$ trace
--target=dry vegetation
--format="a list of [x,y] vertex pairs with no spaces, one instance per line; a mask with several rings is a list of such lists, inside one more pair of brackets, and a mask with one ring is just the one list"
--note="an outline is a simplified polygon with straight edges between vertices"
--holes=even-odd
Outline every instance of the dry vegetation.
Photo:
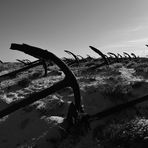
[[[1,119],[0,128],[1,131],[0,136],[0,147],[11,148],[9,147],[28,148],[46,147],[57,148],[55,147],[64,148],[66,147],[71,148],[95,147],[93,148],[136,148],[141,147],[146,148],[148,145],[148,107],[146,102],[129,109],[100,120],[97,120],[91,123],[91,130],[85,133],[81,127],[74,127],[68,134],[65,130],[65,135],[61,138],[60,132],[62,134],[64,129],[60,129],[59,123],[67,114],[68,106],[68,102],[74,100],[73,92],[70,88],[66,88],[38,101],[25,108],[21,109],[10,115],[5,118]],[[86,113],[91,114],[97,113],[103,110],[122,103],[147,95],[148,86],[147,81],[148,66],[147,61],[141,59],[140,63],[134,62],[136,61],[125,63],[115,63],[108,66],[104,66],[96,68],[93,70],[86,66],[84,61],[80,65],[71,67],[71,69],[75,74],[80,87],[83,105]],[[8,104],[25,98],[34,92],[38,92],[46,88],[63,79],[63,72],[54,65],[48,67],[48,75],[43,77],[42,66],[38,66],[21,73],[12,78],[8,78],[7,80],[1,80],[0,87],[1,87],[0,94],[2,103],[1,107],[4,108]],[[5,63],[0,65],[0,76],[19,68],[24,66],[20,63]],[[97,66],[98,61],[91,64]],[[52,116],[59,116],[57,118]]]

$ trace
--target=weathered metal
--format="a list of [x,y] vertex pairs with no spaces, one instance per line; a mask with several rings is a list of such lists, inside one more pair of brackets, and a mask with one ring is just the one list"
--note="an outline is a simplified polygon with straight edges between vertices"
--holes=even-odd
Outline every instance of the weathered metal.
[[77,55],[77,57],[80,57],[83,61],[84,59],[85,58],[80,55]]
[[40,59],[42,60],[37,60],[33,62],[31,62],[31,63],[26,65],[26,66],[22,68],[11,72],[0,76],[0,80],[5,80],[9,78],[15,77],[17,74],[26,70],[32,68],[36,66],[43,65],[44,71],[45,71],[44,76],[48,75],[47,74],[47,66],[44,60]]
[[35,62],[22,68],[11,72],[0,76],[0,82],[2,80],[6,80],[6,79],[14,77],[19,73],[31,68],[36,67],[34,66],[42,65],[42,63],[40,60],[39,62]]
[[68,66],[73,66],[71,65],[75,64],[75,60],[64,57],[63,60]]
[[118,53],[117,52],[117,56],[121,59],[123,59],[122,55]]
[[132,56],[136,59],[137,59],[137,56],[133,53],[131,53]]
[[111,60],[110,57],[108,57],[105,53],[104,55],[107,60],[109,64],[111,64]]
[[116,60],[116,62],[119,62],[119,59],[117,55],[111,52],[106,53],[113,56],[114,56]]
[[126,56],[127,55],[130,61],[131,60],[132,60],[131,56],[127,53],[125,52],[122,53]]
[[28,63],[27,63],[23,60],[17,59],[15,60],[25,65],[28,65]]
[[0,63],[3,64],[3,61],[0,60]]
[[70,51],[66,50],[63,50],[67,53],[70,54],[74,57],[75,61],[78,65],[80,65],[79,60],[79,59],[75,54]]
[[49,59],[59,66],[60,69],[63,70],[64,74],[65,74],[65,78],[61,81],[55,84],[50,87],[45,89],[42,91],[35,93],[32,94],[28,97],[20,101],[18,101],[9,105],[8,106],[8,107],[0,111],[0,118],[1,118],[25,106],[30,104],[55,92],[65,87],[70,87],[73,89],[74,95],[74,100],[77,111],[78,112],[83,112],[83,109],[81,103],[81,98],[79,86],[76,79],[74,75],[66,65],[56,56],[52,53],[47,51],[40,48],[35,47],[24,44],[11,44],[11,45],[10,49],[14,50],[18,50],[35,57],[36,58],[47,60],[49,60]]
[[96,48],[92,46],[89,46],[91,49],[102,57],[106,65],[109,65],[109,62],[108,61],[102,52]]

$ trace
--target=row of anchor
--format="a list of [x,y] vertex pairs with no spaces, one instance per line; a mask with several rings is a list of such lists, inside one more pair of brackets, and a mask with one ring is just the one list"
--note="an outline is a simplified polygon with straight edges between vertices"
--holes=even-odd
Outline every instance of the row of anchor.
[[[85,112],[81,99],[80,88],[75,76],[71,70],[70,70],[69,66],[77,64],[80,65],[82,61],[87,63],[86,59],[82,57],[81,61],[75,54],[71,52],[66,50],[65,52],[72,55],[76,59],[73,61],[68,61],[66,57],[62,60],[59,58],[54,54],[49,51],[36,47],[31,46],[26,44],[20,44],[12,43],[10,49],[15,50],[17,50],[34,57],[39,59],[33,62],[28,61],[27,65],[25,60],[23,62],[26,65],[22,68],[6,74],[0,76],[0,81],[6,80],[6,79],[14,77],[19,73],[21,72],[37,66],[42,64],[45,72],[44,76],[47,76],[47,66],[48,68],[47,62],[56,64],[63,72],[65,75],[64,79],[58,82],[50,87],[43,90],[39,92],[36,92],[31,94],[26,98],[22,100],[14,102],[8,105],[9,106],[2,110],[0,110],[0,118],[1,118],[14,112],[19,109],[31,104],[36,101],[45,97],[53,93],[66,87],[71,87],[73,91],[74,95],[74,101],[70,103],[67,116],[66,115],[65,120],[69,123],[68,127],[72,126],[76,124],[80,124],[84,125],[85,122],[87,128],[89,127],[89,123],[92,121],[101,119],[120,111],[133,106],[137,104],[148,100],[148,95],[138,98],[136,98],[132,101],[107,109],[93,115],[90,115]],[[99,50],[94,47],[90,46],[90,48],[102,57],[103,61],[102,63],[98,62],[98,65],[92,65],[90,66],[96,68],[101,66],[108,65],[118,62],[122,58],[117,58],[114,53],[109,53],[110,55],[114,55],[116,60],[112,60],[110,59],[104,54]],[[138,59],[135,54],[132,53],[133,57],[133,59],[127,52],[123,54],[128,55],[129,59],[129,60],[133,60]],[[121,60],[124,60],[128,58],[126,58]],[[94,59],[92,60],[96,60],[98,59]],[[21,62],[23,61],[17,60]]]
[[[119,63],[120,62],[124,63],[125,62],[133,60],[138,60],[139,57],[137,56],[133,53],[131,53],[131,55],[126,52],[123,52],[123,55],[119,54],[120,53],[114,54],[116,53],[109,52],[106,54],[103,53],[98,49],[94,47],[90,46],[91,49],[102,57],[102,58],[106,64],[111,64],[115,62]],[[74,54],[74,53],[68,50],[64,50],[66,53],[71,55],[75,58],[74,59],[70,58],[65,58],[67,57],[62,58],[62,62],[63,61],[69,66],[73,66],[77,64],[79,65],[81,63],[85,63],[86,61],[86,63],[91,61],[92,62],[97,60],[99,59],[96,59],[87,54],[87,56],[85,59],[83,56]],[[21,59],[17,59],[15,60],[21,63],[26,66],[27,65],[29,65],[37,62],[39,61],[36,61],[32,63],[29,59],[25,59],[19,60]],[[3,64],[4,62],[0,60],[0,64],[1,63]],[[49,64],[52,65],[52,63]]]
[[[133,53],[131,53],[131,55],[125,52],[123,52],[123,56],[120,54],[119,53],[117,54],[110,52],[109,52],[106,54],[103,53],[98,49],[94,47],[90,46],[90,48],[100,56],[101,56],[101,57],[104,61],[106,63],[103,63],[108,65],[114,63],[118,62],[117,63],[121,62],[122,63],[126,63],[126,62],[134,60],[134,61],[138,61],[139,57],[137,56]],[[64,57],[63,60],[65,62],[69,65],[67,66],[73,66],[77,65],[75,64],[80,65],[80,63],[84,63],[97,61],[99,59],[96,59],[92,57],[89,55],[87,55],[87,58],[82,57],[81,55],[77,55],[70,51],[66,50],[65,51],[65,52],[73,56],[75,58],[73,59],[72,59]]]

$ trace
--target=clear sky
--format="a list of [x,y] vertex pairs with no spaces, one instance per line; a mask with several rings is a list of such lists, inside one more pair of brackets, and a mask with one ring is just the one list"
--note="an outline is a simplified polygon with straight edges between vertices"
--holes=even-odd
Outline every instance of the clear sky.
[[148,0],[0,0],[0,59],[3,61],[13,61],[18,58],[20,59],[27,58],[31,58],[18,51],[9,50],[11,43],[24,43],[43,48],[47,49],[55,54],[60,57],[67,56],[64,50],[69,50],[75,53],[84,56],[87,54],[97,57],[97,54],[90,50],[89,46],[94,46],[100,50],[105,53],[109,52],[122,53],[122,51],[130,52],[134,52],[138,55],[148,55],[148,48],[144,46],[148,43]]

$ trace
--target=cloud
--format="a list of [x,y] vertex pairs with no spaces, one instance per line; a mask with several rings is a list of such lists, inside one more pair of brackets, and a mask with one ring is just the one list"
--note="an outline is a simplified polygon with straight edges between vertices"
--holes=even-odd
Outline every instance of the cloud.
[[129,49],[137,49],[138,51],[142,49],[140,48],[145,48],[145,45],[148,44],[148,38],[139,38],[141,39],[136,39],[124,41],[119,42],[111,44],[106,45],[99,48],[106,49],[113,49],[111,50],[123,49],[123,48],[128,50]]
[[136,44],[143,43],[148,43],[148,38],[139,38],[141,39],[136,39],[127,41],[127,43],[132,43]]
[[120,42],[112,44],[107,45],[102,47],[103,48],[107,48],[105,49],[110,48],[124,48],[133,46],[134,45],[130,43],[132,42],[126,41],[122,41],[124,42]]
[[145,27],[143,26],[137,26],[135,27],[134,27],[130,29],[129,28],[129,32],[135,32],[143,30]]

